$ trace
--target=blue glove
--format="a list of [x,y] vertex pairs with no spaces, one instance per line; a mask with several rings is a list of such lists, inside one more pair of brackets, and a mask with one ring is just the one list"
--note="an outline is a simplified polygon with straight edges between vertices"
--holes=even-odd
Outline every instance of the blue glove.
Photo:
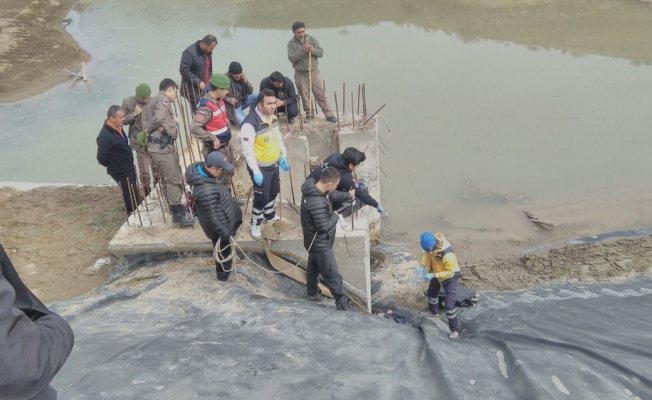
[[287,159],[286,156],[282,156],[279,163],[280,167],[283,171],[288,171],[289,169],[289,167],[287,163]]
[[382,206],[378,206],[377,209],[377,211],[381,214],[385,213],[384,212],[384,208]]
[[254,183],[258,186],[262,186],[263,181],[263,177],[262,173],[255,173],[253,177]]
[[417,272],[416,270],[417,274],[418,275],[422,277],[423,276],[425,271],[423,266],[419,266],[421,267],[418,267]]
[[430,273],[423,275],[423,279],[429,281],[433,279],[434,278],[434,274],[433,273]]

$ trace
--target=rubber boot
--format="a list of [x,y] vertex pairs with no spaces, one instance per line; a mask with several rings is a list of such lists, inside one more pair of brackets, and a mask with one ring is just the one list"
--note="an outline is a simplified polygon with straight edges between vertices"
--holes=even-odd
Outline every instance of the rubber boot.
[[189,216],[186,211],[185,207],[181,205],[170,205],[170,210],[172,214],[173,218],[172,222],[175,224],[179,224],[183,226],[189,226],[194,225],[195,219]]

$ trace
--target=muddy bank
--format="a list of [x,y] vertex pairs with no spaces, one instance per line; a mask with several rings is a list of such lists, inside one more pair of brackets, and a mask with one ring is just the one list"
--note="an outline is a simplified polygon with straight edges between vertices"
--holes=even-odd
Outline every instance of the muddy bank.
[[70,79],[70,75],[61,69],[80,70],[80,63],[89,61],[89,56],[64,29],[64,19],[69,10],[76,4],[76,0],[0,0],[0,102],[12,102],[33,96]]
[[95,263],[98,258],[107,257],[107,245],[124,220],[121,195],[118,187],[44,187],[28,191],[18,191],[8,188],[0,188],[0,240],[26,285],[45,302],[83,294],[105,282],[110,268],[105,266],[96,275],[85,275],[84,271]]

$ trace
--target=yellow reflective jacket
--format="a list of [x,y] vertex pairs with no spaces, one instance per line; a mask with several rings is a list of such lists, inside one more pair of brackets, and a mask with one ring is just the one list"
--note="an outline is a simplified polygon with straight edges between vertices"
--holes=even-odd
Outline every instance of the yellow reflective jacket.
[[457,258],[450,244],[441,233],[436,233],[437,241],[443,243],[441,247],[432,252],[425,252],[422,257],[421,264],[423,266],[426,273],[434,273],[435,278],[440,281],[444,281],[453,277],[455,273],[460,271],[460,269]]

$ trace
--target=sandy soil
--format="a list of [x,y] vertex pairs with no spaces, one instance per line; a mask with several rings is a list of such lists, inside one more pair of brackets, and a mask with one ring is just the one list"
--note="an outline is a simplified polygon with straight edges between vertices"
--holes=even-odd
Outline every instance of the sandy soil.
[[66,15],[77,0],[0,0],[0,102],[11,102],[26,98],[42,92],[56,85],[71,79],[70,75],[61,69],[79,70],[81,62],[88,61],[89,57],[65,30],[63,23]]
[[44,302],[83,294],[106,281],[110,267],[103,267],[96,275],[85,275],[84,271],[95,263],[98,258],[107,257],[106,246],[124,220],[121,195],[117,187],[44,187],[28,191],[18,191],[8,188],[0,188],[0,241],[7,252],[24,282]]

